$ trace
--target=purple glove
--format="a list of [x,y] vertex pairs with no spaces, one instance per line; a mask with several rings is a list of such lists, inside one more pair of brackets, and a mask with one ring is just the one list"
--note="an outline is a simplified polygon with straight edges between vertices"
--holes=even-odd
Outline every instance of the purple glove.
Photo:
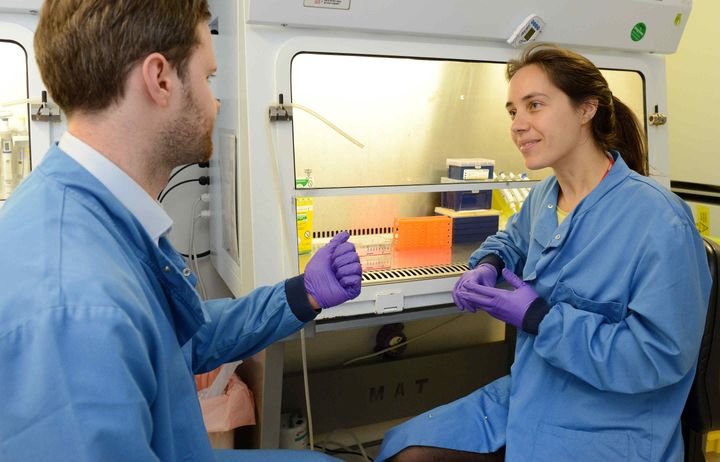
[[361,289],[361,265],[353,244],[348,242],[349,235],[346,231],[335,235],[332,240],[312,257],[305,268],[304,283],[307,293],[313,297],[321,308],[327,308],[338,305],[358,296]]
[[458,298],[471,305],[481,308],[496,318],[519,328],[523,328],[523,322],[527,312],[533,305],[537,305],[537,316],[533,316],[532,326],[526,330],[532,333],[537,333],[537,326],[549,309],[547,305],[538,295],[533,288],[523,281],[511,271],[506,268],[501,271],[503,276],[516,290],[505,290],[492,287],[488,287],[472,282],[466,283],[458,292]]
[[475,283],[489,287],[495,287],[497,279],[497,269],[491,264],[487,263],[483,263],[473,269],[466,272],[459,278],[454,287],[452,294],[453,302],[462,310],[467,310],[474,313],[477,309],[477,306],[467,303],[457,293],[463,288],[466,283]]

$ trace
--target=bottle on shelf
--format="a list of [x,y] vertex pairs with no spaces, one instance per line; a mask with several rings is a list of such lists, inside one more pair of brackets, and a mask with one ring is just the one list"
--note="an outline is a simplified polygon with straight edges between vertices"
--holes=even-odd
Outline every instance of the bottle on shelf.
[[6,199],[10,194],[14,186],[14,168],[13,159],[12,132],[9,125],[10,113],[5,112],[0,115],[0,167],[2,180],[0,183],[0,199]]
[[[312,250],[312,229],[313,207],[313,202],[312,198],[306,197],[298,197],[296,200],[296,219],[298,242],[298,254],[309,254]],[[314,182],[311,169],[305,169],[305,178],[300,178],[296,179],[296,188],[309,188],[313,187]]]

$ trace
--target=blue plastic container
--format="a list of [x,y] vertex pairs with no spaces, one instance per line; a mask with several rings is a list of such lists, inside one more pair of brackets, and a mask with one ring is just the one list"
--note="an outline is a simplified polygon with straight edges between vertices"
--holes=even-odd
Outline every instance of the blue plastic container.
[[[480,181],[494,178],[494,160],[482,158],[447,158],[446,162],[448,169],[448,177],[455,180],[476,181]],[[441,206],[447,208],[457,211],[461,211],[483,209],[487,209],[491,208],[492,200],[492,190],[474,192],[469,191],[449,192],[441,192]]]
[[492,190],[487,190],[474,193],[470,191],[444,192],[441,193],[441,206],[447,208],[458,211],[482,209],[487,209],[491,208],[492,202]]
[[480,180],[493,179],[495,161],[491,159],[479,158],[447,158],[446,162],[448,169],[448,174],[449,178],[460,180]]
[[498,230],[499,220],[499,215],[494,216],[474,217],[461,218],[459,217],[453,218],[453,243],[478,242],[482,242],[488,237],[495,234]]
[[[434,214],[450,216],[453,220],[452,237],[452,243],[481,243],[488,237],[497,233],[499,225],[499,213],[495,212],[479,212],[465,216],[455,211],[437,207]],[[491,213],[487,215],[483,213]]]

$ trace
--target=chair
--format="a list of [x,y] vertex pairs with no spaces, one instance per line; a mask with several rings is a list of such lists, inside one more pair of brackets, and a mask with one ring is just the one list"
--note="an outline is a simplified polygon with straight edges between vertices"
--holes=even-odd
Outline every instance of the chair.
[[720,429],[720,295],[719,291],[720,277],[720,245],[705,237],[705,244],[712,281],[709,303],[704,332],[701,343],[696,375],[682,414],[682,429],[685,446],[685,462],[705,462],[705,439],[708,432]]

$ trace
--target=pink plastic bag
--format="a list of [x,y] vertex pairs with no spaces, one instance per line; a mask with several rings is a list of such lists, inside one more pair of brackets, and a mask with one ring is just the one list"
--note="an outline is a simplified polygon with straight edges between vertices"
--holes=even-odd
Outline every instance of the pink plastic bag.
[[252,392],[234,373],[230,376],[223,394],[203,398],[202,388],[209,387],[218,376],[219,368],[214,371],[196,377],[196,384],[198,385],[199,397],[204,423],[208,432],[225,432],[241,426],[255,425],[254,398]]

